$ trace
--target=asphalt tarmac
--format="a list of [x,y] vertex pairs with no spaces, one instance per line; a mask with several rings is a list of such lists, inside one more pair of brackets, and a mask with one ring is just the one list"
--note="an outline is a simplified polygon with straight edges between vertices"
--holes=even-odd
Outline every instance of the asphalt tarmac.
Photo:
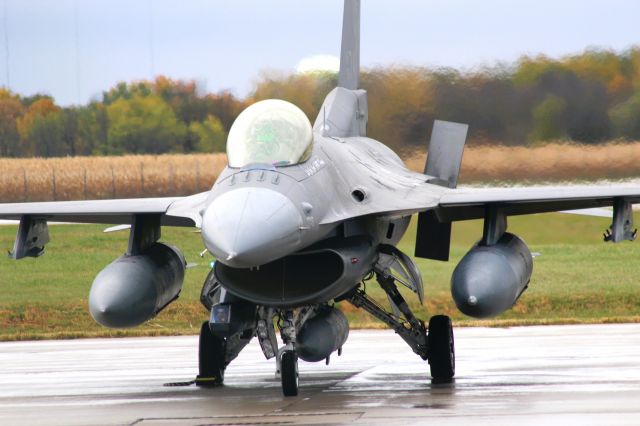
[[399,337],[388,331],[353,331],[341,357],[333,356],[330,365],[300,363],[301,387],[299,397],[283,398],[273,360],[266,361],[255,341],[227,368],[225,386],[212,389],[185,387],[164,387],[164,383],[191,380],[197,371],[197,337],[103,339],[0,343],[0,425],[95,425],[342,424],[532,425],[640,425],[640,325],[600,325],[595,326],[554,326],[501,329],[479,328],[456,329],[457,377],[453,384],[431,384],[428,378],[428,364],[415,356]]

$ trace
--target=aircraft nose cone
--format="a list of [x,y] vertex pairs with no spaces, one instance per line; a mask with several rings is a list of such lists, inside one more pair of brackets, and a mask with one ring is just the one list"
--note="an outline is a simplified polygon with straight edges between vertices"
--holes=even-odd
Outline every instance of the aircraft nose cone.
[[296,250],[300,241],[302,218],[299,212],[290,199],[278,192],[269,189],[252,187],[235,189],[218,196],[205,211],[202,224],[202,236],[205,246],[218,260],[231,267],[246,268],[265,264]]

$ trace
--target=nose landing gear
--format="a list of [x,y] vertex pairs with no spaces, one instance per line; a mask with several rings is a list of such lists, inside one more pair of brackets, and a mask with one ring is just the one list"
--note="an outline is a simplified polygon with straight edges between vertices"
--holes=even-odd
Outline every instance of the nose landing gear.
[[280,327],[281,337],[285,346],[279,350],[276,358],[277,368],[277,374],[279,374],[281,379],[282,389],[284,396],[297,396],[299,385],[298,362],[298,356],[295,348],[296,338],[296,329],[294,319],[293,311],[285,311],[283,321]]
[[298,357],[295,350],[285,349],[282,353],[280,360],[280,375],[281,377],[282,389],[284,396],[297,396],[298,394],[299,381],[298,368]]

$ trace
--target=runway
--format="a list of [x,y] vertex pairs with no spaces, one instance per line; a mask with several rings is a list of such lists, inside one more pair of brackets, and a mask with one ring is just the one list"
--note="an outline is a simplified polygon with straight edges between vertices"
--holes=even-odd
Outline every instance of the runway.
[[415,356],[399,337],[388,331],[353,331],[341,357],[333,356],[330,365],[300,363],[301,388],[299,397],[283,398],[273,362],[265,359],[254,341],[227,370],[225,386],[212,389],[190,387],[164,387],[163,383],[190,380],[197,371],[197,337],[101,339],[65,341],[14,342],[0,343],[0,425],[106,425],[331,424],[363,424],[406,425],[411,424],[464,425],[640,425],[640,325],[600,325],[596,326],[554,326],[501,329],[479,328],[456,329],[457,377],[453,384],[433,385],[427,380],[428,364]]

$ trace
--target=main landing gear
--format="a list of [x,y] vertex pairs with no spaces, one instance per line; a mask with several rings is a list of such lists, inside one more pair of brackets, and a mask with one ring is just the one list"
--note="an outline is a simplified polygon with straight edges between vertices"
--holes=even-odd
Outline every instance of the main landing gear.
[[405,300],[398,290],[395,281],[404,282],[388,270],[377,269],[375,273],[376,279],[387,295],[392,308],[393,313],[386,310],[369,297],[362,288],[358,287],[345,298],[353,305],[364,310],[385,323],[391,328],[424,360],[428,360],[430,367],[430,372],[434,383],[449,383],[455,375],[455,362],[454,339],[451,320],[448,316],[442,315],[435,316],[430,319],[428,329],[423,322],[415,317]]
[[224,372],[226,367],[225,358],[225,342],[224,338],[213,334],[207,320],[201,326],[199,342],[199,373],[195,381],[196,386],[211,387],[222,385],[224,378]]
[[225,370],[227,366],[251,340],[256,332],[256,317],[257,309],[256,305],[236,297],[226,292],[217,282],[212,269],[204,284],[201,294],[201,303],[211,312],[210,320],[203,323],[200,330],[199,347],[199,373],[195,381],[196,385],[206,387],[219,386],[223,384]]
[[455,373],[455,356],[453,331],[451,319],[447,316],[443,315],[432,316],[429,322],[428,335],[428,361],[430,365],[431,376],[435,382],[447,382],[451,381]]

